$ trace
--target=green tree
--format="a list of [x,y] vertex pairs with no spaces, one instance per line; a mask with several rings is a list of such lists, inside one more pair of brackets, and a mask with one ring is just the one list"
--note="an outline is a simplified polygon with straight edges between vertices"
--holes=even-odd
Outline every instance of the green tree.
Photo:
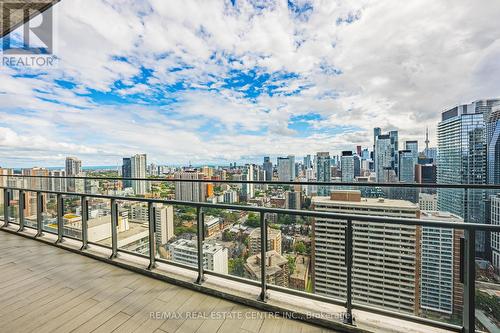
[[256,213],[250,212],[245,223],[247,225],[255,228],[260,226],[260,221],[259,217]]
[[306,253],[307,249],[305,243],[301,241],[300,241],[296,243],[294,247],[295,252],[302,254]]
[[293,274],[296,268],[296,257],[292,256],[287,256],[289,272],[290,276],[291,275]]
[[241,258],[237,258],[233,259],[229,259],[228,262],[228,266],[229,274],[238,276],[243,277],[244,275],[244,260]]

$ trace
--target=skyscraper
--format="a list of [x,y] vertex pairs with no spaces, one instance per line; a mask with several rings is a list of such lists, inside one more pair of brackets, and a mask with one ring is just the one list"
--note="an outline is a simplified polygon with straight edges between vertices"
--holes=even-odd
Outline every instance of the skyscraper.
[[294,158],[292,160],[289,155],[288,157],[278,157],[277,162],[278,177],[279,181],[283,181],[286,182],[291,181],[295,178],[293,174],[295,173]]
[[304,169],[306,170],[312,168],[312,164],[311,155],[306,155],[304,158]]
[[[132,155],[131,159],[131,178],[146,178],[146,171],[147,159],[146,154],[137,154],[133,156]],[[144,195],[148,191],[149,183],[145,181],[137,180],[132,180],[132,187],[136,195]]]
[[344,151],[342,152],[341,161],[341,175],[342,182],[353,182],[354,180],[355,174],[354,157],[352,151]]
[[272,181],[273,173],[273,165],[270,159],[270,157],[264,157],[263,168],[263,169],[265,172],[265,180],[268,181]]
[[380,128],[374,128],[374,159],[376,176],[377,182],[389,182],[391,179],[399,174],[398,167],[398,131],[391,131],[386,134],[381,134]]
[[[318,152],[316,156],[316,178],[317,182],[331,182],[331,161],[330,156],[328,152]],[[318,195],[325,196],[329,195],[330,191],[328,186],[318,186]]]
[[[242,193],[243,195],[247,200],[255,197],[255,184],[251,183],[244,183],[242,186]],[[255,168],[253,164],[248,164],[247,166],[246,164],[243,174],[243,179],[247,181],[254,181],[256,177],[256,172]]]
[[291,155],[288,155],[287,158],[289,159],[290,175],[290,181],[294,181],[296,177],[295,157],[296,156]]
[[[420,227],[394,224],[376,224],[368,222],[356,222],[353,228],[354,257],[352,278],[353,296],[358,302],[370,304],[402,312],[414,313],[418,311],[419,290],[420,244]],[[313,271],[314,293],[339,298],[346,298],[346,274],[344,258],[345,221],[322,218],[315,218],[313,222],[312,265]],[[311,198],[314,210],[324,212],[377,215],[395,217],[414,218],[418,217],[419,211],[418,206],[407,201],[369,198],[361,198],[361,191],[333,191],[330,197],[318,196]]]
[[[497,274],[500,274],[500,233],[494,231],[491,235],[492,260],[492,264]],[[491,214],[490,218],[491,224],[496,225],[500,225],[500,194],[498,194],[491,198]]]
[[416,159],[413,150],[400,150],[399,153],[399,181],[407,183],[413,183],[415,178],[415,171]]
[[[175,199],[178,200],[185,201],[204,202],[206,199],[206,188],[203,183],[193,182],[187,182],[179,181],[175,183]],[[182,172],[177,172],[174,174],[174,178],[179,179],[191,180],[204,179],[203,174],[195,171],[184,171]]]
[[[132,176],[131,158],[123,158],[122,167],[122,177],[125,178],[131,178]],[[123,188],[127,188],[132,187],[132,182],[129,180],[123,180]]]
[[491,109],[484,113],[486,133],[487,157],[487,182],[490,184],[500,184],[500,101],[491,107]]
[[[479,100],[469,104],[459,105],[443,112],[441,121],[438,125],[438,148],[437,173],[437,182],[445,184],[487,184],[487,160],[486,156],[487,150],[484,116],[491,113],[492,107],[498,100]],[[443,211],[448,211],[463,218],[465,222],[474,223],[485,223],[485,191],[476,189],[466,191],[451,189],[438,189],[438,210]],[[488,243],[485,232],[476,231],[476,252],[480,255],[486,255]]]
[[[76,177],[81,176],[82,170],[82,164],[81,160],[75,157],[67,157],[65,163],[65,172],[67,177]],[[74,192],[76,189],[76,180],[74,179],[68,179],[67,182],[67,190],[70,192]]]
[[418,141],[414,140],[410,141],[405,141],[405,150],[407,150],[411,151],[415,160],[415,164],[417,163],[419,154]]

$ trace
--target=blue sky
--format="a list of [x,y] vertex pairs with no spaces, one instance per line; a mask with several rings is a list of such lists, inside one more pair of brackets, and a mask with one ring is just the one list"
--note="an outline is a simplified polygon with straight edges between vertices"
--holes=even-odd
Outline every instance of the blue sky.
[[315,1],[258,1],[64,0],[55,7],[55,51],[58,61],[56,67],[35,69],[0,67],[0,166],[61,166],[66,155],[78,156],[88,165],[118,165],[122,156],[146,152],[150,161],[168,164],[210,164],[260,160],[262,156],[303,155],[325,150],[334,154],[359,145],[370,146],[372,128],[399,129],[401,139],[423,139],[426,127],[430,128],[433,141],[440,112],[446,107],[480,98],[497,97],[500,68],[500,27],[495,22],[500,13],[500,3],[489,0],[473,8],[469,1],[421,1],[408,3],[397,0]]

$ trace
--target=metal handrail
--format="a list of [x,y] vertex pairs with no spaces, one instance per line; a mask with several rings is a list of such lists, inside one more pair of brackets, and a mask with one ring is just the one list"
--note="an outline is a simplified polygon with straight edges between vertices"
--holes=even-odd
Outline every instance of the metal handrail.
[[348,187],[377,187],[400,188],[409,188],[466,189],[500,190],[500,184],[451,184],[429,183],[391,183],[369,182],[326,182],[288,181],[271,181],[249,180],[231,180],[209,179],[186,179],[158,177],[157,178],[117,177],[76,176],[55,176],[33,175],[5,174],[0,174],[0,177],[43,178],[44,179],[73,179],[88,180],[135,181],[166,182],[180,182],[203,183],[244,184],[277,185],[292,185],[315,186],[335,186]]
[[[238,279],[207,271],[203,267],[203,253],[202,249],[204,230],[203,208],[213,208],[256,212],[261,214],[261,256],[265,258],[267,247],[267,230],[264,215],[269,213],[282,214],[347,221],[345,237],[345,262],[348,280],[352,279],[352,263],[354,223],[367,222],[378,224],[385,224],[389,223],[403,225],[447,228],[464,230],[464,252],[463,265],[464,303],[463,326],[459,326],[419,317],[415,315],[397,312],[369,305],[353,303],[351,282],[347,280],[347,300],[340,303],[347,308],[344,324],[352,324],[352,309],[358,309],[445,329],[466,332],[474,332],[475,290],[475,232],[479,230],[483,231],[500,232],[500,225],[491,225],[468,223],[461,223],[410,218],[346,214],[332,212],[286,209],[227,204],[218,204],[164,199],[142,198],[45,190],[0,186],[4,193],[4,227],[9,224],[9,208],[12,191],[17,191],[21,194],[34,191],[37,195],[37,237],[42,235],[43,194],[54,194],[57,198],[57,212],[58,232],[57,244],[61,243],[65,237],[62,224],[63,203],[62,196],[78,196],[87,209],[87,198],[97,198],[110,200],[112,209],[112,254],[110,259],[114,259],[119,252],[128,252],[117,247],[117,226],[118,216],[117,201],[130,201],[148,203],[149,213],[153,212],[152,204],[157,203],[173,205],[180,205],[196,207],[198,219],[197,227],[198,243],[198,276],[196,283],[201,284],[205,281],[204,274],[211,274],[239,281],[245,283],[244,279]],[[267,260],[261,260],[261,292],[258,298],[261,302],[266,302],[268,297],[267,289],[277,290],[291,294],[329,302],[333,304],[339,304],[338,300],[326,296],[310,294],[281,287],[268,285],[265,274],[266,270],[265,265]],[[155,240],[155,214],[148,219],[150,249],[149,254],[150,261],[148,269],[153,269],[156,261],[154,248]],[[86,230],[82,230],[82,252],[89,243],[86,237]],[[84,212],[84,219],[87,220],[87,212]],[[19,210],[23,209],[25,205],[19,205]],[[87,224],[82,223],[82,228],[86,228]]]
[[155,203],[171,205],[180,205],[207,208],[211,208],[233,210],[239,210],[260,213],[271,213],[307,217],[324,218],[342,220],[351,220],[354,222],[390,223],[397,224],[447,228],[464,230],[473,229],[483,231],[500,232],[500,225],[495,225],[471,223],[466,222],[462,223],[420,219],[412,218],[388,217],[383,216],[361,215],[330,212],[291,209],[262,207],[247,205],[223,204],[217,204],[205,202],[197,202],[176,200],[135,197],[127,197],[111,195],[92,194],[72,192],[42,190],[0,186],[0,189],[8,189],[18,191],[22,190],[30,192],[53,194],[60,194],[68,196],[84,196],[90,198],[97,198],[124,201],[132,201],[148,203],[150,202]]

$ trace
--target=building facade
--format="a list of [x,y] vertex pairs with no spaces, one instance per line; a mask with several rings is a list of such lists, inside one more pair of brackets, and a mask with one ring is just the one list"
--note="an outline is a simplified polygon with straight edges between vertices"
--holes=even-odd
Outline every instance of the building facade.
[[[177,181],[175,184],[175,196],[176,200],[186,201],[201,202],[206,201],[206,188],[203,183],[197,182],[192,182]],[[178,179],[191,180],[200,180],[204,179],[204,174],[194,171],[183,171],[174,173],[174,178]]]
[[[224,274],[228,274],[228,249],[217,243],[203,242],[203,267],[208,270]],[[179,239],[179,240],[169,244],[168,247],[170,254],[171,260],[187,265],[194,266],[198,266],[197,253],[197,244],[196,240]]]
[[[353,301],[360,302],[402,312],[417,313],[420,307],[419,300],[420,279],[419,275],[420,259],[420,228],[415,226],[398,225],[363,222],[354,222],[353,229]],[[345,221],[320,218],[315,218],[313,225],[312,265],[315,293],[338,298],[346,298],[346,275],[344,257]],[[353,214],[399,217],[418,218],[419,214],[418,206],[407,201],[369,198],[361,198],[361,192],[345,190],[341,191],[333,191],[330,197],[312,197],[313,210],[320,211]]]
[[[146,154],[137,154],[131,157],[131,174],[132,178],[146,178],[147,164],[147,158]],[[142,195],[146,194],[149,190],[149,182],[140,180],[132,180],[132,187],[136,195]]]
[[[459,241],[461,231],[448,228],[440,228],[423,226],[421,240],[421,310],[446,314],[451,316],[453,314],[460,315],[463,307],[461,299],[463,294],[463,286],[460,282],[460,278],[456,272],[455,267],[460,266],[460,249],[456,245]],[[444,221],[454,223],[462,223],[463,219],[456,215],[447,212],[431,211],[421,211],[421,218],[427,220]]]
[[[438,125],[437,183],[445,184],[487,184],[487,149],[484,113],[489,113],[497,100],[479,100],[469,104],[459,105],[443,112],[441,121]],[[466,191],[454,189],[438,189],[438,210],[447,211],[464,218],[465,222],[472,223],[486,223],[486,193],[482,190],[470,190]],[[476,251],[479,256],[486,256],[489,246],[489,240],[485,231],[476,231]]]
[[[316,156],[316,182],[331,182],[331,160],[329,152],[318,152]],[[322,196],[325,195],[329,195],[330,190],[328,186],[321,186],[321,185],[317,187],[317,194]]]
[[391,131],[386,134],[382,134],[380,128],[374,128],[374,165],[377,182],[390,182],[392,177],[399,175],[398,141],[398,131]]

